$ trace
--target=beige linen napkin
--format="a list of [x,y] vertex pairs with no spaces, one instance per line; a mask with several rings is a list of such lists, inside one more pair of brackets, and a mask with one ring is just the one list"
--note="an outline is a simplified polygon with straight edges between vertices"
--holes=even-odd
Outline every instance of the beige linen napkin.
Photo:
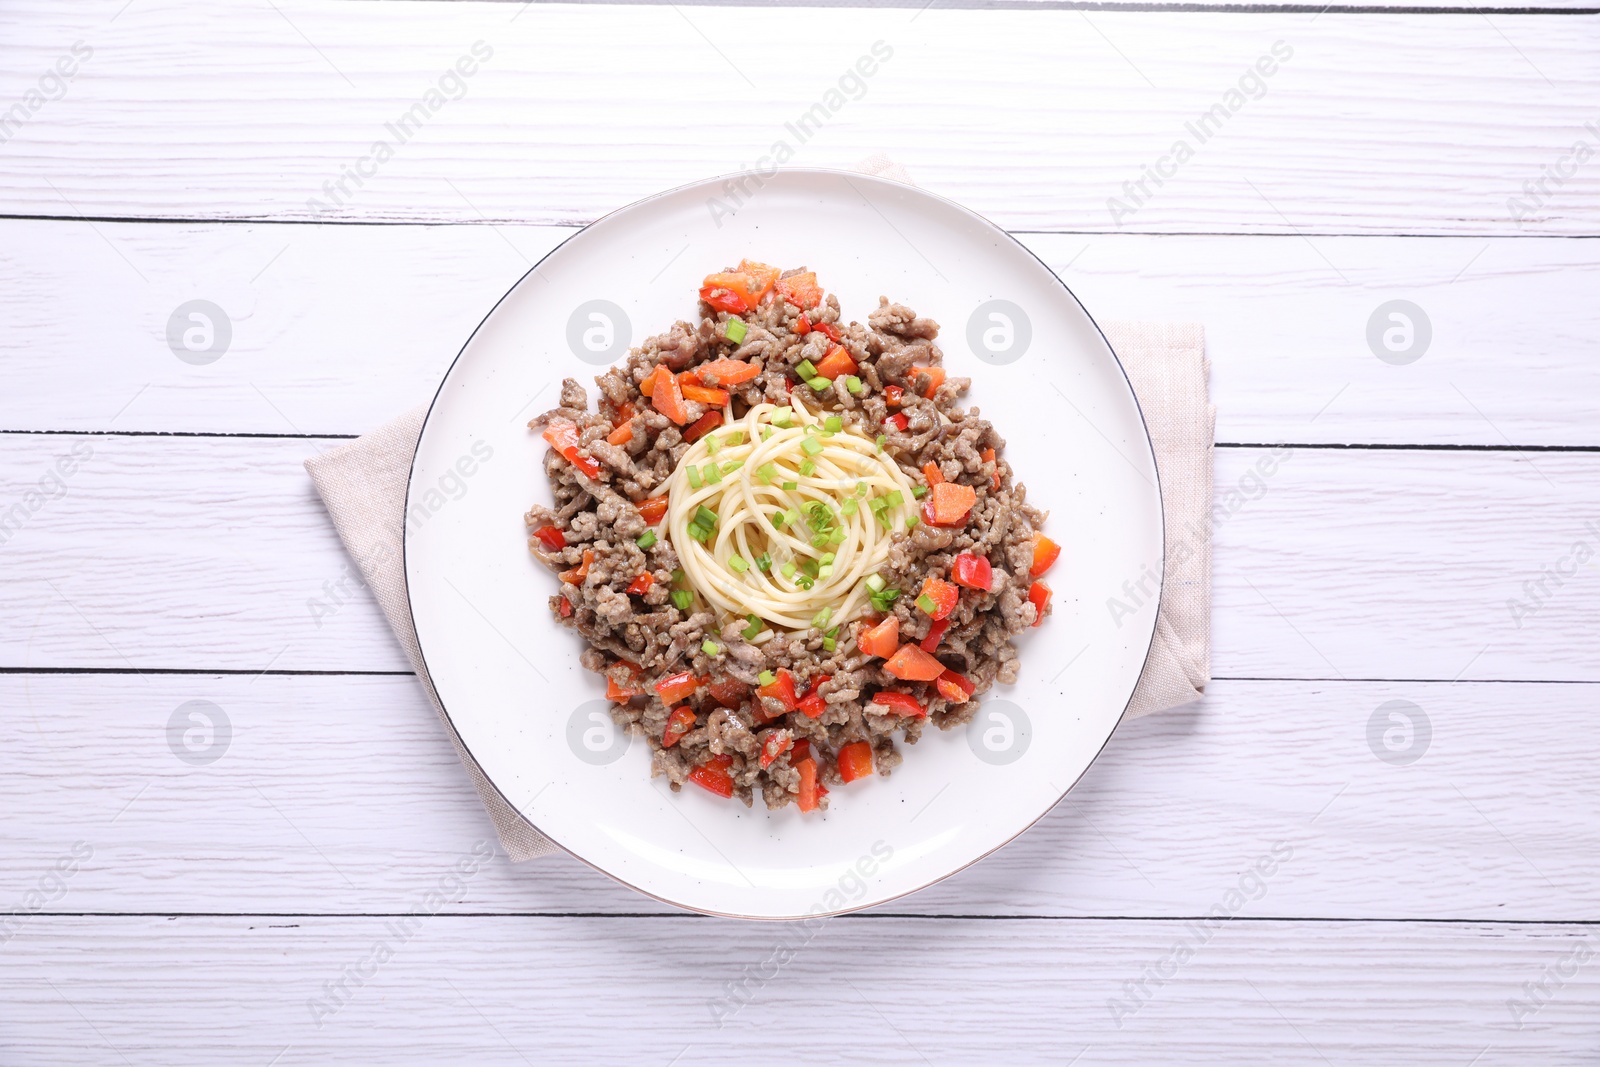
[[[1159,468],[1166,527],[1166,573],[1151,652],[1126,711],[1128,719],[1197,699],[1209,679],[1210,549],[1214,409],[1209,401],[1202,328],[1196,324],[1106,323],[1105,334],[1122,360],[1145,415]],[[401,549],[407,483],[426,408],[420,407],[365,435],[304,462],[346,549],[354,559],[412,665],[428,699],[449,734],[510,858],[516,863],[555,851],[553,846],[497,792],[456,736],[425,670],[409,610]]]

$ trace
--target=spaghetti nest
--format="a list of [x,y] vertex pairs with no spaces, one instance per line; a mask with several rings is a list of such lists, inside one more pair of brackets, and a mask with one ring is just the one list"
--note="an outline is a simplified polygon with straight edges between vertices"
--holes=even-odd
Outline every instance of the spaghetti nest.
[[915,486],[881,444],[835,415],[819,416],[805,406],[753,405],[740,421],[698,439],[681,458],[667,486],[667,530],[688,583],[697,594],[727,616],[743,616],[751,622],[750,638],[760,644],[773,636],[773,630],[829,629],[860,617],[885,585],[877,572],[888,556],[893,533],[916,525]]

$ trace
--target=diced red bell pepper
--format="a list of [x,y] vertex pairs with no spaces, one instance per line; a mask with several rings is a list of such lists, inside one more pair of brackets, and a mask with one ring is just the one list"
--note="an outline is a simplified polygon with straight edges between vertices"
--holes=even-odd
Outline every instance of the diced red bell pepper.
[[623,704],[638,694],[636,690],[630,689],[620,685],[615,679],[607,676],[606,699]]
[[[700,298],[714,309],[736,315],[746,313],[750,307],[739,293],[729,288],[707,285],[698,290]],[[724,275],[713,275],[709,278],[727,277]]]
[[831,381],[843,375],[853,375],[859,369],[856,363],[843,346],[835,345],[816,366],[817,375]]
[[775,283],[781,272],[778,268],[756,261],[742,259],[737,269],[749,279],[750,291],[753,297],[752,303],[758,303],[772,291]]
[[781,669],[776,672],[773,683],[757,688],[758,696],[776,698],[783,706],[786,711],[794,711],[798,706],[798,699],[792,674],[786,669]]
[[724,386],[741,384],[758,376],[761,372],[761,366],[745,360],[723,358],[698,366],[694,372],[703,384],[709,386]]
[[1029,587],[1028,598],[1029,602],[1033,604],[1036,610],[1036,619],[1033,625],[1037,626],[1041,625],[1052,596],[1052,590],[1045,583],[1036,581]]
[[631,423],[624,422],[607,435],[606,439],[609,444],[620,447],[625,445],[631,441],[633,434]]
[[1059,557],[1061,550],[1060,546],[1047,537],[1041,534],[1037,534],[1034,541],[1032,562],[1029,573],[1034,577],[1041,576],[1053,566]]
[[551,418],[542,433],[543,438],[561,455],[584,474],[591,478],[596,478],[601,470],[597,461],[579,452],[580,445],[579,434],[576,424],[568,420],[560,418]]
[[803,336],[812,331],[811,323],[806,315],[802,313],[791,327],[792,332],[797,335]]
[[594,558],[593,550],[584,549],[582,555],[582,561],[579,567],[563,572],[559,576],[561,581],[571,584],[580,584],[584,581],[588,574]]
[[909,695],[891,690],[881,690],[870,698],[869,703],[881,705],[894,714],[919,718],[927,716],[927,708]]
[[634,595],[642,595],[648,592],[654,582],[654,575],[648,571],[639,575],[630,583],[624,592]]
[[720,426],[723,420],[723,413],[719,410],[714,409],[707,412],[692,425],[683,432],[683,437],[686,442],[693,443],[709,432]]
[[929,379],[929,383],[922,391],[922,395],[931,397],[943,383],[946,377],[946,372],[942,367],[920,366],[910,367],[911,381],[917,383],[923,375]]
[[762,741],[759,760],[761,768],[767,768],[774,762],[786,751],[790,750],[794,742],[787,730],[776,730],[769,735]]
[[726,407],[730,401],[730,395],[726,390],[697,384],[680,384],[681,392],[685,399],[702,403],[715,407]]
[[739,707],[749,695],[750,687],[744,683],[729,677],[720,677],[711,681],[707,688],[713,699],[722,706],[731,709]]
[[847,783],[873,774],[872,748],[869,742],[863,740],[849,743],[840,748],[837,755],[838,767],[841,778]]
[[711,792],[724,798],[732,798],[734,785],[731,769],[733,758],[729,753],[714,756],[705,763],[691,770],[689,774],[690,780]]
[[932,487],[928,498],[932,503],[935,522],[939,525],[955,525],[963,523],[976,501],[976,492],[971,486],[950,482],[943,482]]
[[688,670],[663,679],[653,687],[663,703],[669,705],[676,704],[693,694],[699,686],[699,680]]
[[675,424],[681,426],[689,422],[689,412],[684,400],[679,382],[664,364],[657,367],[653,387],[649,394],[653,406]]
[[559,598],[559,605],[558,609],[560,616],[564,618],[571,617],[573,613],[573,607],[570,601],[564,595]]
[[936,681],[936,689],[941,696],[951,703],[963,703],[971,697],[976,688],[975,684],[962,675],[952,670],[946,670]]
[[929,611],[919,604],[919,609],[935,620],[948,618],[959,602],[959,590],[952,584],[930,575],[925,580],[918,598],[927,597],[933,604],[933,610]]
[[932,622],[927,636],[919,643],[919,647],[925,652],[932,653],[936,651],[939,643],[950,624],[949,619],[940,619]]
[[896,385],[890,385],[883,388],[884,396],[886,403],[890,406],[899,406],[903,403],[904,391],[903,387]]
[[806,271],[784,278],[780,278],[776,283],[777,292],[784,300],[803,311],[818,306],[822,300],[823,290],[818,286],[815,272]]
[[842,341],[842,333],[834,323],[819,322],[813,325],[813,329],[827,337],[837,344]]
[[903,432],[907,429],[909,422],[908,416],[904,412],[900,412],[885,419],[885,424],[889,425],[899,432]]
[[566,540],[561,529],[554,526],[545,526],[535,532],[535,537],[551,551],[555,551],[566,547]]
[[812,757],[798,761],[794,765],[799,774],[798,805],[802,812],[809,812],[818,809],[821,794],[816,762]]
[[988,591],[992,585],[992,566],[987,558],[969,553],[961,553],[956,556],[953,562],[951,574],[955,583],[975,590]]
[[658,364],[654,369],[641,380],[638,387],[643,395],[648,398],[652,398],[655,384],[659,376],[665,369],[663,365]]
[[931,681],[937,679],[946,669],[942,663],[915,644],[906,643],[884,665],[885,672],[897,678],[907,681]]
[[897,616],[889,615],[875,626],[864,630],[858,639],[858,647],[864,654],[887,659],[899,649],[898,629],[899,623]]
[[923,466],[922,470],[927,484],[930,488],[934,485],[942,483],[946,480],[937,464],[930,461]]
[[832,679],[830,674],[816,677],[797,703],[797,709],[813,719],[818,718],[826,709],[826,701],[819,693],[820,685]]
[[663,747],[670,748],[695,728],[697,722],[695,712],[687,706],[681,706],[669,713],[662,739]]
[[654,525],[660,522],[668,510],[668,498],[665,494],[648,498],[639,504],[638,509],[641,516],[647,524]]

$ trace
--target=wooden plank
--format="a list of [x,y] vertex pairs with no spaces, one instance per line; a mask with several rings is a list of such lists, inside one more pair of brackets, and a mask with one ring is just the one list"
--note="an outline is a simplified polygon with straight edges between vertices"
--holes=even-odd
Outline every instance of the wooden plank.
[[[1236,923],[1197,933],[1181,922],[840,919],[810,929],[702,920],[469,918],[433,916],[397,935],[396,919],[35,918],[0,960],[9,1015],[0,1043],[10,1062],[279,1063],[693,1063],[801,1062],[773,1048],[775,1018],[796,1022],[808,1063],[852,1064],[870,1047],[874,1063],[986,1062],[1003,1046],[1008,1062],[1096,1065],[1287,1063],[1436,1064],[1591,1064],[1600,970],[1592,961],[1594,934],[1587,926]],[[1507,1002],[1524,1002],[1523,983],[1543,979],[1553,990],[1536,1013],[1515,1018]],[[971,974],[981,958],[983,980],[965,983],[958,997],[934,994],[935,978]],[[1551,986],[1547,973],[1563,965],[1572,972]],[[1173,969],[1177,946],[1199,945]],[[1160,965],[1171,975],[1157,982],[1143,973]],[[1129,1010],[1141,979],[1149,995]]]
[[[76,39],[95,49],[59,99],[45,101],[8,142],[0,212],[48,216],[577,222],[666,187],[759,164],[785,140],[794,165],[845,166],[887,150],[924,184],[1016,229],[1144,232],[1594,234],[1600,205],[1571,182],[1545,186],[1525,212],[1507,203],[1559,166],[1595,116],[1594,21],[1570,17],[1267,14],[809,9],[799,36],[792,13],[774,9],[477,4],[373,6],[314,0],[224,10],[186,0],[145,0],[113,18],[114,3],[90,7],[25,0],[7,9],[11,63],[0,98],[20,101]],[[852,70],[878,40],[894,53],[859,87]],[[492,53],[468,80],[448,73],[478,40]],[[387,128],[421,101],[426,119],[402,139]],[[787,130],[821,101],[827,121],[802,137]],[[183,40],[183,77],[174,77],[172,41]],[[1171,172],[1158,188],[1146,179],[1147,166]],[[1214,106],[1213,126],[1189,131]],[[359,188],[344,170],[367,170]]]
[[[1329,678],[1480,678],[1600,680],[1587,635],[1595,631],[1600,601],[1587,593],[1596,562],[1573,551],[1581,541],[1593,554],[1600,517],[1600,458],[1591,453],[1473,453],[1302,449],[1287,455],[1227,448],[1217,452],[1213,672],[1223,676]],[[15,624],[0,632],[0,665],[239,669],[404,670],[408,668],[370,597],[349,581],[349,563],[300,463],[325,442],[290,439],[101,437],[14,435],[0,437],[0,514],[21,523],[4,545],[8,581],[0,586],[0,607]],[[1112,604],[1075,604],[1064,582],[1060,609],[1090,612],[1115,624]],[[53,471],[74,447],[92,452],[58,488]],[[1558,585],[1545,568],[1572,570]]]
[[[1203,914],[1244,880],[1252,917],[1561,920],[1591,917],[1600,901],[1600,799],[1584,744],[1507,745],[1507,737],[1583,738],[1593,714],[1594,690],[1589,685],[1221,682],[1202,703],[1125,724],[1068,799],[1022,838],[947,882],[884,907],[889,913],[1177,917]],[[0,888],[16,898],[77,841],[93,851],[49,912],[198,912],[366,913],[398,911],[493,831],[453,751],[411,677],[4,675],[0,679],[0,807],[15,814],[0,829]],[[498,855],[450,910],[473,913],[670,912],[563,854],[514,867]],[[194,700],[224,729],[183,742]],[[1265,879],[1249,871],[1274,852],[1281,861]],[[1408,723],[1378,709],[1409,700]]]
[[[0,398],[0,429],[360,433],[425,400],[479,319],[534,261],[574,231],[557,227],[114,224],[5,220],[0,232],[0,371],[11,385]],[[1600,390],[1600,254],[1590,242],[1561,239],[1316,238],[1315,247],[1295,238],[1023,234],[1020,239],[1062,276],[1097,317],[1189,319],[1206,324],[1221,441],[1597,445],[1600,438],[1588,400]],[[1369,346],[1366,328],[1381,304],[1405,298],[1423,309],[1431,339],[1417,362],[1398,366],[1380,360]],[[177,357],[167,342],[167,323],[181,304],[207,299],[227,316],[231,340],[218,360],[198,366]],[[948,333],[957,351],[963,344],[957,322]]]

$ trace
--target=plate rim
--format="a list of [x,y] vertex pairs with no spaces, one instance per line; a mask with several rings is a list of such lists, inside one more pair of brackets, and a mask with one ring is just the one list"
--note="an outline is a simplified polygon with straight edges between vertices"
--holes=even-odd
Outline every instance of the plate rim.
[[[1081,771],[1040,812],[1003,841],[933,879],[878,900],[792,916],[754,915],[704,908],[669,899],[635,884],[576,853],[537,825],[504,792],[487,772],[462,736],[447,705],[434,685],[417,622],[410,586],[410,533],[407,527],[401,536],[401,572],[406,591],[405,605],[429,689],[454,742],[478,767],[478,775],[502,802],[552,846],[600,874],[648,898],[678,909],[712,917],[778,923],[840,916],[879,907],[921,891],[957,875],[1017,840],[1059,805],[1100,757],[1125,718],[1154,648],[1158,627],[1160,595],[1149,628],[1149,638],[1140,669],[1119,717]],[[1122,361],[1098,322],[1064,280],[1030,248],[985,215],[930,190],[891,179],[837,168],[807,167],[779,167],[774,175],[833,176],[849,181],[864,181],[897,192],[913,191],[979,221],[1004,236],[1035,261],[1079,309],[1111,355],[1133,401],[1154,470],[1161,549],[1158,590],[1164,595],[1166,576],[1166,510],[1158,457],[1143,405]],[[746,172],[727,172],[661,190],[606,212],[583,225],[556,244],[521,274],[480,318],[446,368],[428,402],[408,466],[402,515],[409,513],[412,490],[416,483],[417,457],[435,409],[454,370],[482,328],[509,297],[550,258],[571,241],[610,217],[685,191],[743,177]]]

